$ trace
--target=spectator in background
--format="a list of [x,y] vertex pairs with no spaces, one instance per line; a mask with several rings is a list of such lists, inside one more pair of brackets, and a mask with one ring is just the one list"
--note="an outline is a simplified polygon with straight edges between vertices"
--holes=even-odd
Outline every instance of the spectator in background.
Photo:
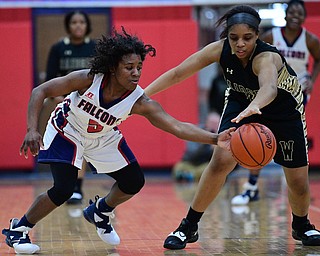
[[[182,158],[182,160],[175,164],[173,168],[173,176],[175,180],[179,182],[188,181],[199,181],[201,175],[205,168],[208,164],[211,158],[214,149],[213,145],[207,144],[203,144],[195,142],[187,141],[186,145],[186,150]],[[204,129],[211,132],[216,133],[218,129],[220,120],[220,115],[216,112],[210,112],[207,117]]]
[[[275,46],[286,59],[288,63],[294,70],[302,87],[304,96],[304,106],[308,102],[315,82],[320,72],[320,45],[319,40],[315,35],[308,31],[302,26],[306,17],[306,11],[303,0],[291,0],[288,4],[286,11],[286,27],[275,27],[260,36],[262,40]],[[243,186],[243,190],[242,194],[236,196],[230,201],[235,205],[243,205],[247,204],[251,201],[255,201],[259,199],[258,181],[260,170],[250,170],[248,181]],[[310,75],[308,71],[309,57],[311,55],[314,61],[311,73]]]
[[212,81],[212,83],[209,91],[208,100],[209,111],[212,112],[212,111],[216,112],[221,115],[222,115],[224,105],[225,97],[225,92],[228,86],[227,85],[221,68],[219,66],[218,68],[218,72],[216,76]]
[[[68,36],[67,36],[60,40],[51,47],[47,63],[46,72],[46,81],[50,80],[56,77],[64,76],[73,71],[88,68],[89,62],[94,54],[95,44],[94,40],[90,39],[89,35],[92,31],[91,26],[91,22],[88,15],[84,11],[75,10],[66,14],[64,21],[64,26]],[[48,98],[45,102],[40,116],[39,129],[42,135],[43,134],[50,114],[57,104],[63,101],[64,97],[62,95],[54,98]],[[86,166],[86,162],[84,162],[82,168],[79,172],[78,179],[73,194],[67,203],[74,204],[82,203],[83,194],[82,189],[82,182],[85,174]]]

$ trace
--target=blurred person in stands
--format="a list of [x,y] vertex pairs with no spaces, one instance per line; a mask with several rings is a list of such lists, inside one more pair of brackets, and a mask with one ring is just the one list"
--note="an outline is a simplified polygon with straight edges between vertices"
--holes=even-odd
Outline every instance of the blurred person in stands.
[[[64,27],[68,35],[54,44],[51,48],[49,53],[46,70],[46,81],[60,76],[64,76],[73,71],[88,68],[89,62],[94,55],[95,43],[89,36],[92,30],[91,25],[91,21],[87,13],[79,10],[75,10],[66,14],[64,18]],[[62,96],[47,98],[41,112],[39,126],[41,134],[43,134],[45,128],[50,115],[50,114],[57,104],[63,101],[64,97]],[[86,170],[87,165],[85,161],[84,161],[77,180],[73,194],[67,202],[69,204],[81,204],[83,197],[82,185]]]
[[[286,59],[288,64],[293,68],[297,75],[299,82],[302,86],[304,97],[304,106],[309,101],[312,90],[320,70],[320,47],[319,38],[304,28],[303,24],[307,16],[306,9],[303,1],[299,0],[291,0],[288,4],[286,10],[286,23],[285,27],[275,27],[267,31],[259,37],[260,39],[275,46]],[[243,193],[232,198],[231,203],[235,205],[243,205],[247,204],[251,201],[255,201],[259,199],[258,179],[261,170],[250,170],[248,180],[243,186]],[[311,75],[308,70],[309,66],[309,56],[313,57],[313,65]]]
[[209,112],[216,112],[220,115],[222,115],[224,106],[225,98],[225,92],[228,86],[227,85],[222,70],[219,66],[217,74],[212,81],[208,96],[208,100]]
[[[201,175],[205,168],[208,164],[212,155],[214,149],[213,145],[197,143],[198,142],[192,142],[188,141],[186,144],[186,149],[181,160],[174,165],[173,169],[172,174],[174,178],[177,182],[182,182],[199,181]],[[210,112],[207,116],[205,126],[204,124],[204,129],[211,132],[216,133],[218,130],[220,119],[220,115],[216,112]]]

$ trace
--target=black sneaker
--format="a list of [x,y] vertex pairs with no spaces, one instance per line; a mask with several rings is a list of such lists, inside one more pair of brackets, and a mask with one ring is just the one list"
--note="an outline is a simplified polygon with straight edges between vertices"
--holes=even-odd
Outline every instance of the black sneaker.
[[192,243],[197,241],[199,236],[198,235],[198,227],[197,225],[191,226],[189,221],[188,220],[184,218],[178,228],[173,232],[169,234],[164,243],[164,248],[170,249],[172,250],[181,249],[185,248],[187,243]]
[[292,228],[292,237],[296,240],[302,241],[302,244],[308,246],[320,246],[320,231],[316,229],[314,225],[312,224],[310,224],[309,220],[308,220],[304,227],[300,230],[296,230]]

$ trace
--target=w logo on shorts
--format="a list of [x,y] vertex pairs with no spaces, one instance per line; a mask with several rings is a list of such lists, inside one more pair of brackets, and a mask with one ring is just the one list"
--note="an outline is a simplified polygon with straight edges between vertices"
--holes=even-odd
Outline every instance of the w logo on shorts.
[[285,162],[286,161],[293,161],[293,151],[294,141],[292,140],[288,141],[280,141],[279,143],[281,147],[283,154]]

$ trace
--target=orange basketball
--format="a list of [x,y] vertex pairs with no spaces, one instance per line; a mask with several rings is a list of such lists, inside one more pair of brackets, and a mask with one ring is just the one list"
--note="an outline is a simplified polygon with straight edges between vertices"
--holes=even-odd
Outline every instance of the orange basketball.
[[276,140],[273,134],[269,128],[261,124],[257,123],[249,123],[241,126],[235,131],[231,138],[230,145],[233,156],[236,161],[242,166],[248,169],[254,170],[259,169],[263,167],[269,163],[273,158],[276,152]]

